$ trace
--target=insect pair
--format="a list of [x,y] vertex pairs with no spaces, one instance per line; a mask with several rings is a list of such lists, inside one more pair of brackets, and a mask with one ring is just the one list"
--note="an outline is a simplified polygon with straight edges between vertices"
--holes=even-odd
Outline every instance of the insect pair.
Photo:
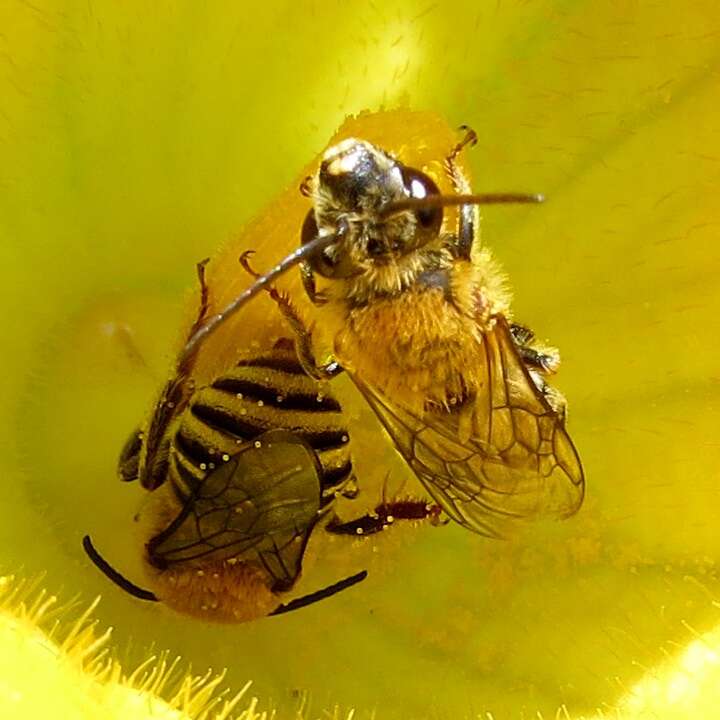
[[[565,400],[545,379],[559,366],[557,351],[536,345],[531,330],[510,321],[509,301],[502,276],[488,250],[478,246],[478,204],[539,202],[540,196],[513,193],[474,195],[458,161],[463,148],[475,141],[470,131],[433,166],[414,167],[365,140],[348,138],[328,148],[302,190],[312,202],[300,232],[300,246],[215,314],[208,314],[208,290],[200,264],[201,307],[177,363],[176,374],[163,389],[147,428],[132,435],[121,455],[120,474],[124,480],[138,479],[146,489],[169,488],[170,499],[145,550],[155,593],[138,588],[110,568],[85,538],[86,551],[110,578],[140,598],[161,600],[183,612],[215,620],[240,621],[296,609],[360,582],[367,573],[357,573],[315,593],[282,604],[300,576],[306,544],[314,531],[353,535],[378,531],[393,518],[436,516],[439,509],[467,529],[494,538],[510,536],[531,517],[566,517],[576,512],[583,500],[584,478],[579,458],[565,429]],[[340,521],[331,513],[337,496],[352,497],[356,491],[343,411],[325,384],[344,370],[352,379],[433,501],[389,506],[383,502],[371,513]],[[215,376],[207,386],[195,388],[191,373],[206,340],[255,296],[266,290],[287,322],[288,336],[266,350],[242,355],[235,365]],[[317,327],[312,333],[288,297],[274,289],[275,280],[298,264],[305,292],[317,309]],[[315,350],[319,341],[333,349],[329,363],[318,363]],[[450,184],[450,192],[441,193],[440,184]],[[242,265],[251,273],[247,254]]]

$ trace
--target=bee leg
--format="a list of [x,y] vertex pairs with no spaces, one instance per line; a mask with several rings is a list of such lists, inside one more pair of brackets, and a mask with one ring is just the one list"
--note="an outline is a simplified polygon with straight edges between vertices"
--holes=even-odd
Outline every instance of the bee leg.
[[559,351],[553,349],[543,352],[531,346],[519,346],[519,351],[522,359],[526,366],[547,374],[551,374],[557,371],[560,363]]
[[197,317],[190,330],[188,338],[192,337],[198,329],[202,326],[207,314],[209,302],[209,289],[205,277],[205,268],[210,258],[205,258],[196,265],[197,276],[200,286],[200,304]]
[[[208,257],[196,264],[196,270],[198,279],[200,286],[200,303],[197,316],[188,334],[189,341],[203,325],[206,318],[209,305],[209,289],[205,277],[205,267],[209,261]],[[176,379],[168,384],[164,390],[160,402],[165,403],[169,402],[169,390],[182,390],[184,381],[189,377],[195,360],[196,353],[194,352],[189,355],[182,355],[177,366],[177,375]]]
[[560,354],[556,348],[541,346],[533,342],[535,338],[534,332],[529,328],[517,323],[511,323],[510,331],[520,356],[530,375],[536,387],[562,422],[567,420],[567,401],[562,393],[548,384],[544,377],[556,372],[560,364]]
[[333,518],[326,526],[326,531],[338,535],[369,535],[374,534],[383,530],[389,525],[379,517],[372,514],[368,514],[347,522],[340,522],[337,518]]
[[154,602],[160,601],[155,594],[136,585],[122,575],[109,564],[98,552],[95,548],[89,536],[85,535],[82,542],[85,551],[89,558],[103,574],[114,583],[129,594],[139,599]]
[[386,529],[398,520],[420,520],[429,519],[433,525],[440,524],[440,517],[441,509],[438,505],[430,504],[423,500],[406,500],[380,504],[373,512],[347,522],[341,522],[336,518],[332,519],[326,526],[326,530],[332,534],[351,535],[371,535]]
[[[453,148],[445,159],[444,164],[445,171],[451,181],[456,194],[470,194],[473,190],[457,167],[456,161],[462,150],[467,146],[474,146],[478,140],[475,131],[464,125],[459,128],[465,132],[463,139]],[[460,207],[455,252],[460,259],[469,260],[476,233],[475,227],[476,217],[476,208],[471,205],[464,205]]]
[[316,286],[314,272],[308,263],[302,262],[300,264],[301,278],[304,289],[310,300],[315,305],[322,305],[327,302],[327,298],[325,294],[317,291]]
[[548,384],[541,372],[530,368],[529,373],[534,383],[552,409],[563,423],[567,420],[567,402],[565,396],[555,388]]
[[521,358],[528,369],[535,370],[544,374],[552,374],[558,370],[560,363],[560,354],[556,348],[542,346],[533,342],[535,335],[531,328],[515,323],[511,323],[510,330]]
[[568,405],[565,396],[558,390],[546,384],[544,392],[544,396],[559,418],[562,423],[567,422],[568,412]]
[[[170,440],[166,438],[159,445],[157,449],[152,455],[151,462],[146,466],[143,478],[143,485],[148,489],[155,489],[165,482],[168,477],[168,472],[170,461]],[[178,499],[183,503],[187,498],[182,497],[176,484],[173,480],[172,486]]]
[[535,336],[534,331],[528,327],[518,323],[512,322],[510,325],[510,331],[514,340],[518,346],[522,346],[530,344]]
[[312,193],[312,176],[306,176],[300,184],[299,189],[300,193],[305,197],[311,197]]
[[143,442],[143,433],[140,428],[136,428],[127,439],[121,451],[118,461],[117,469],[120,479],[125,482],[131,482],[137,480],[139,476],[139,463]]
[[268,615],[272,616],[282,614],[302,608],[338,593],[364,580],[367,576],[367,571],[363,570],[322,589],[301,597],[294,599],[287,603],[279,606]]
[[[278,292],[274,287],[270,286],[266,290],[290,326],[295,336],[295,346],[298,359],[304,371],[311,377],[319,381],[328,380],[333,378],[342,372],[342,367],[336,362],[332,361],[326,364],[317,364],[312,346],[312,334],[286,294]],[[243,269],[255,278],[260,277],[249,264],[249,257],[255,252],[251,250],[243,253],[239,260]]]

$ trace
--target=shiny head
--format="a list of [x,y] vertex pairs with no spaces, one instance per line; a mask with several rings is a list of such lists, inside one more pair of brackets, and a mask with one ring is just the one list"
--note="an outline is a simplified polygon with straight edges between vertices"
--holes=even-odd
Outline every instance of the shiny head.
[[438,234],[442,220],[442,207],[410,209],[387,215],[385,209],[407,199],[420,200],[440,193],[430,176],[403,165],[382,150],[365,141],[351,138],[327,149],[311,187],[313,205],[303,225],[301,241],[305,245],[319,235],[332,234],[343,228],[343,242],[335,243],[309,258],[308,264],[313,271],[325,277],[336,279],[354,277],[376,265],[385,265],[429,241]]
[[335,280],[347,279],[383,268],[392,268],[393,264],[438,238],[443,223],[443,207],[509,203],[537,203],[545,201],[542,195],[521,193],[493,193],[473,195],[441,195],[438,186],[426,173],[407,166],[367,141],[349,138],[329,148],[322,157],[318,171],[303,187],[314,203],[301,227],[301,245],[241,293],[222,310],[209,318],[189,339],[180,355],[179,363],[186,362],[195,355],[204,341],[257,294],[295,265],[301,264],[307,287],[313,273]]

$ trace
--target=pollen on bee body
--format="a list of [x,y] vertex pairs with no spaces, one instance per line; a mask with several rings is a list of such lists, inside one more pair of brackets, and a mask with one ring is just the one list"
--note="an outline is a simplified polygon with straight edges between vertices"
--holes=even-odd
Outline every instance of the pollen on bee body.
[[230,460],[230,456],[227,454],[223,454],[222,457],[223,461],[227,462],[228,461]]
[[256,448],[261,448],[262,444],[260,441],[255,441],[254,446]]

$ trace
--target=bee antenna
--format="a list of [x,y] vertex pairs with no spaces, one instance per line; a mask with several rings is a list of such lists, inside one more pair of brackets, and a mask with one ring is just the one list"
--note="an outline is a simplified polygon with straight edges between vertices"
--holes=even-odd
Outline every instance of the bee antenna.
[[217,314],[212,316],[192,334],[182,351],[178,363],[180,367],[192,358],[203,341],[250,300],[257,294],[290,269],[312,255],[339,241],[346,230],[342,225],[335,234],[319,235],[290,253],[266,274],[260,277],[252,284],[231,301],[228,305]]
[[301,597],[279,606],[268,615],[278,615],[297,610],[329,597],[362,581],[367,577],[368,571],[364,570],[355,574],[322,589]]
[[421,210],[426,208],[465,205],[516,204],[537,204],[545,201],[544,195],[528,193],[486,193],[482,194],[454,195],[431,195],[421,198],[408,198],[387,204],[382,210],[380,214],[383,219],[408,210]]
[[141,588],[130,581],[113,568],[100,554],[93,545],[90,538],[87,534],[82,541],[83,547],[86,553],[95,566],[111,581],[129,594],[139,599],[149,601],[157,602],[159,601],[156,595],[150,591]]

